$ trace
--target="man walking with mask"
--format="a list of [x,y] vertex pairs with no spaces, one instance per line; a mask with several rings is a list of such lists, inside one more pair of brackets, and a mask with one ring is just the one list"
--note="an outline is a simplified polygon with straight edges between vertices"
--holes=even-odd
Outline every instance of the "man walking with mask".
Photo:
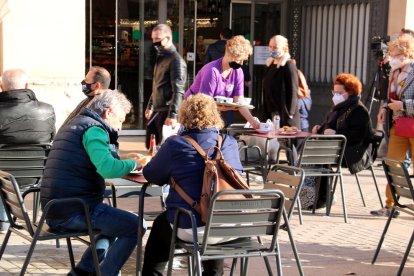
[[146,147],[149,148],[149,142],[151,134],[155,134],[158,145],[161,141],[162,137],[162,130],[163,124],[174,127],[177,123],[177,113],[183,97],[187,73],[187,67],[185,62],[176,49],[172,41],[172,32],[170,27],[165,24],[158,24],[152,31],[152,35],[153,47],[157,50],[157,55],[153,73],[153,80],[152,93],[145,112],[145,117],[148,121],[146,135]]
[[100,94],[107,89],[108,89],[111,81],[111,77],[109,72],[105,68],[97,66],[92,66],[89,70],[83,81],[81,82],[82,86],[82,92],[88,97],[78,104],[78,105],[67,118],[63,124],[65,125],[76,116],[85,108],[89,106],[90,103],[95,96]]

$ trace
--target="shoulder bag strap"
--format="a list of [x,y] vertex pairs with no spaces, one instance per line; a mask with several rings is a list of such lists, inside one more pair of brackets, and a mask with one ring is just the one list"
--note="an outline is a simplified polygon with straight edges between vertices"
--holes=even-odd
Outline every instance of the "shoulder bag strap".
[[183,136],[197,151],[202,157],[206,159],[207,158],[206,153],[199,145],[194,139],[187,135]]
[[170,177],[171,186],[182,198],[188,204],[200,214],[201,214],[201,211],[199,203],[191,198],[181,187],[174,179],[173,177]]

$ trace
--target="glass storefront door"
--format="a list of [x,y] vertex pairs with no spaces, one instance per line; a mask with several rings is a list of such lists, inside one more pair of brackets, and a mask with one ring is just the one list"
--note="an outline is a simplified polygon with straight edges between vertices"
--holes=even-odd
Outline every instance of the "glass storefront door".
[[250,73],[252,78],[252,82],[249,90],[245,92],[245,97],[252,97],[252,103],[255,107],[253,113],[257,116],[261,117],[262,115],[260,111],[264,111],[262,92],[262,80],[265,69],[265,60],[267,53],[267,45],[270,38],[275,35],[280,34],[284,35],[282,28],[282,15],[283,1],[256,1],[232,1],[231,8],[230,25],[235,35],[244,35],[246,39],[251,40],[254,47],[253,54],[248,63]]
[[123,130],[136,130],[145,129],[144,112],[152,90],[152,81],[153,65],[155,61],[155,53],[152,46],[151,33],[153,27],[160,22],[166,22],[173,29],[173,41],[179,52],[186,60],[188,65],[189,81],[193,80],[197,61],[192,54],[196,46],[194,42],[196,35],[196,23],[197,0],[114,0],[86,0],[86,57],[85,72],[91,66],[102,66],[110,72],[112,78],[110,88],[122,91],[133,104],[133,109],[127,117],[123,126]]

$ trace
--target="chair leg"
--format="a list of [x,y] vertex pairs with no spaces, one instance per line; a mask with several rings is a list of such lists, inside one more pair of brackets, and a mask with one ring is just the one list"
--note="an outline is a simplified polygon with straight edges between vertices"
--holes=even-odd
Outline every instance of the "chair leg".
[[372,166],[368,169],[370,169],[374,182],[374,184],[376,188],[377,193],[381,206],[381,208],[384,208],[383,201],[381,197],[381,193],[380,193],[377,183],[376,176],[372,167]]
[[272,270],[270,264],[268,257],[269,256],[264,256],[264,260],[268,273],[269,276],[273,276]]
[[201,267],[202,267],[200,254],[198,250],[194,252],[194,260],[195,270],[195,274],[198,276],[202,276],[202,271]]
[[99,261],[97,253],[95,241],[95,237],[90,232],[89,239],[90,237],[90,242],[89,246],[92,252],[93,259],[95,268],[95,273],[97,276],[101,276],[100,268],[99,263]]
[[276,269],[278,276],[282,276],[283,275],[282,272],[281,255],[279,243],[278,239],[276,242],[276,246],[275,250],[278,251],[275,253],[277,253],[275,257],[276,257]]
[[343,183],[342,176],[343,175],[339,176],[341,192],[342,202],[344,218],[345,223],[347,223],[348,222],[347,215],[346,205],[345,196],[344,188]]
[[187,267],[188,271],[188,275],[191,276],[195,274],[193,272],[194,268],[194,261],[191,255],[188,255],[187,260],[188,264]]
[[230,272],[230,276],[232,276],[235,270],[237,263],[237,258],[233,258],[233,259]]
[[299,256],[297,250],[295,242],[291,231],[288,218],[284,209],[283,211],[283,216],[285,221],[285,225],[288,233],[289,238],[292,248],[295,258],[298,269],[299,272],[301,276],[304,276],[303,268],[302,268]]
[[39,231],[37,231],[35,235],[34,235],[29,249],[27,254],[23,265],[21,269],[20,276],[22,276],[24,275],[26,271],[32,255],[33,253],[37,242],[38,234]]
[[408,244],[403,258],[398,271],[397,276],[403,275],[402,274],[402,272],[404,268],[405,264],[410,252],[414,239],[414,230],[412,234],[412,235]]
[[365,201],[364,198],[360,184],[358,175],[359,174],[355,173],[355,176],[357,183],[361,198],[362,202],[364,207],[366,207]]
[[301,207],[301,203],[299,197],[297,197],[297,203],[298,213],[300,225],[304,224],[303,223],[302,212]]
[[244,258],[243,267],[243,271],[242,275],[245,276],[247,275],[248,268],[248,264],[249,258]]
[[1,245],[0,252],[0,261],[7,245],[9,239],[11,235],[11,231],[9,228],[3,240],[2,247]]
[[66,239],[68,250],[69,256],[72,269],[76,268],[75,267],[75,262],[74,257],[73,250],[70,238],[69,237],[67,238]]
[[39,210],[40,202],[40,193],[36,192],[35,192],[33,196],[33,222],[37,222],[38,210]]
[[375,253],[373,259],[371,263],[374,264],[380,251],[382,244],[385,238],[385,236],[388,230],[388,228],[392,219],[393,215],[395,211],[395,210],[393,207],[390,213],[386,223],[382,234],[380,239]]

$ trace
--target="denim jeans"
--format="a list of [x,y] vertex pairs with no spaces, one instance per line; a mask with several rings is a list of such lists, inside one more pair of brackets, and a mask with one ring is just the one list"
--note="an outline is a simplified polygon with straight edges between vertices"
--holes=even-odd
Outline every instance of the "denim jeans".
[[[118,273],[133,251],[137,243],[138,220],[138,216],[130,212],[112,207],[102,203],[90,211],[91,222],[93,228],[101,231],[101,233],[96,239],[96,243],[100,265],[101,274],[109,276],[118,275]],[[78,215],[65,220],[48,220],[47,222],[51,228],[62,231],[86,230],[87,226],[85,220],[84,215]],[[93,257],[89,247],[84,253],[80,261],[76,267],[85,271],[94,272]],[[144,230],[146,230],[146,226],[144,221]]]

